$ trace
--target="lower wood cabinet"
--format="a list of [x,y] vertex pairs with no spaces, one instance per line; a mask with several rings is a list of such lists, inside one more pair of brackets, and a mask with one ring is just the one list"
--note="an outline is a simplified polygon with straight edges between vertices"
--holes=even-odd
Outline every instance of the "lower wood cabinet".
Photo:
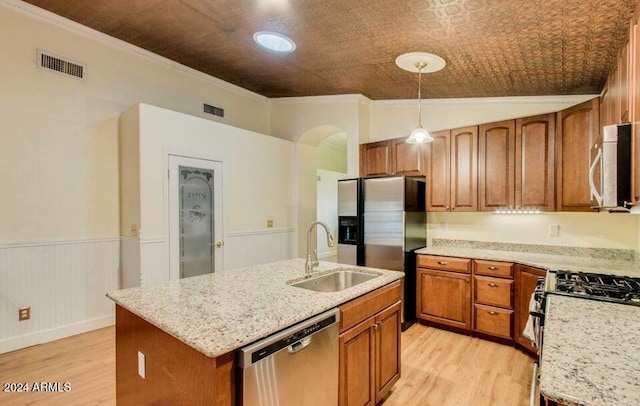
[[[383,399],[400,377],[401,365],[400,348],[401,318],[400,284],[397,283],[359,298],[340,307],[345,316],[340,319],[347,321],[339,336],[340,359],[339,374],[339,406],[352,406],[375,405]],[[367,318],[354,325],[351,321],[366,314]],[[391,304],[387,303],[391,299],[395,299]]]
[[457,272],[417,268],[417,319],[434,322],[466,330],[471,329],[471,275]]
[[531,296],[535,289],[539,277],[546,277],[546,271],[542,269],[521,265],[515,265],[515,298],[516,296],[515,307],[514,340],[532,355],[537,355],[537,348],[532,346],[531,341],[522,334],[526,324],[529,314],[529,305]]

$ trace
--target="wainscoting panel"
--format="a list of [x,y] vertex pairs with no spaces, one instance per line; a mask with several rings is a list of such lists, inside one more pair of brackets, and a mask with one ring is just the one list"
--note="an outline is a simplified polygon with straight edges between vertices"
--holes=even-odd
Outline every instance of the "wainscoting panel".
[[265,230],[244,232],[234,232],[228,233],[225,243],[225,270],[231,270],[242,267],[255,265],[287,259],[294,258],[295,251],[293,245],[294,233],[294,229],[269,229]]
[[161,238],[156,238],[152,239],[140,240],[140,252],[141,286],[151,286],[163,282],[169,281],[170,277],[168,259],[168,242]]
[[[118,238],[1,244],[0,249],[0,353],[6,352],[113,324],[114,316],[114,303],[104,296],[108,292],[119,288],[118,278],[120,242]],[[18,308],[31,306],[31,320],[18,321]]]

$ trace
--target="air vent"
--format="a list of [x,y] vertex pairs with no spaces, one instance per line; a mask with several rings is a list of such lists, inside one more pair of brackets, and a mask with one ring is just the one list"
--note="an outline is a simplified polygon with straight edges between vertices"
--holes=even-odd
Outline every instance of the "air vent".
[[85,65],[80,64],[68,61],[44,52],[39,50],[37,52],[38,62],[38,66],[50,70],[67,75],[77,78],[84,79]]
[[210,114],[221,118],[224,118],[224,109],[214,106],[206,104],[204,104],[204,113]]

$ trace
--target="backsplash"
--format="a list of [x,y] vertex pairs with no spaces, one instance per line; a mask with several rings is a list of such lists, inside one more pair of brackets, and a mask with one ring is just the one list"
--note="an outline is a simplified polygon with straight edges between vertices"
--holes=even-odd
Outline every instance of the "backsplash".
[[640,258],[640,254],[637,250],[625,249],[598,248],[548,245],[496,242],[465,240],[459,240],[434,238],[431,242],[431,247],[461,248],[459,249],[477,249],[533,253],[555,255],[562,255],[603,259],[633,261]]

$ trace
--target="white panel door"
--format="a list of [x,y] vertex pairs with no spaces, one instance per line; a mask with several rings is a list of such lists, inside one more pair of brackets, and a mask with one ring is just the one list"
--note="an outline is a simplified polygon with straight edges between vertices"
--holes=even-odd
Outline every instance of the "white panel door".
[[210,273],[223,269],[223,262],[224,243],[223,239],[222,182],[222,162],[191,158],[169,154],[169,255],[171,280]]

